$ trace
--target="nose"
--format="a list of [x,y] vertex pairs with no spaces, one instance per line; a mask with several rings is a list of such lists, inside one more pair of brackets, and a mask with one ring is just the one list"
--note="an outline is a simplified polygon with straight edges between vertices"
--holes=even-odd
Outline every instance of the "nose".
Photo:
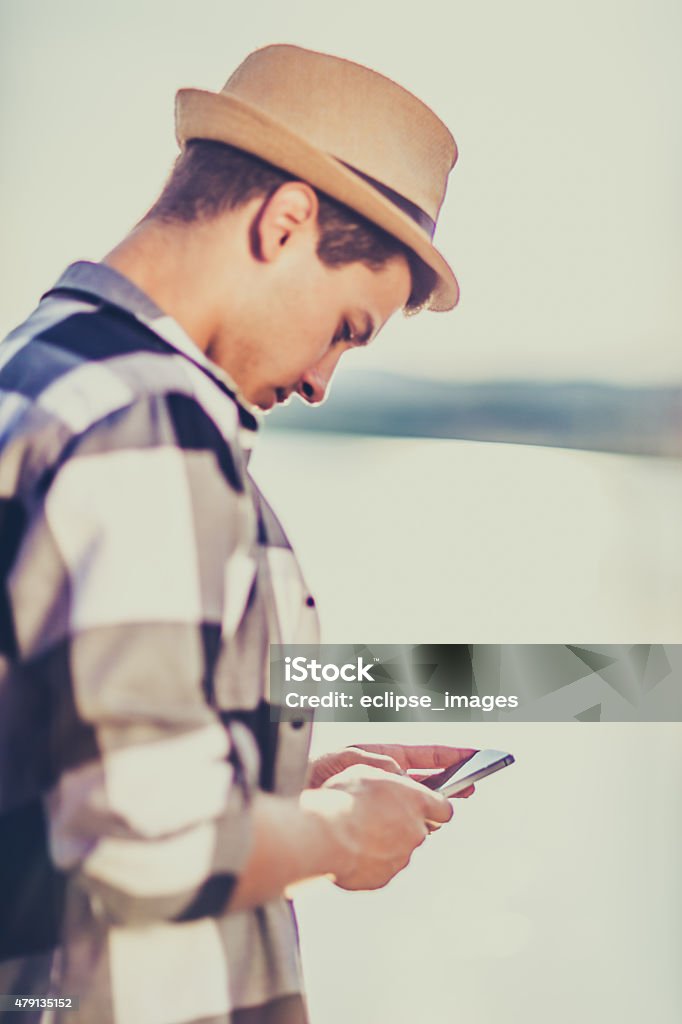
[[329,385],[335,369],[342,353],[340,345],[337,350],[331,351],[319,362],[304,373],[300,379],[297,389],[298,394],[307,402],[314,405],[322,402],[326,396]]
[[322,402],[326,395],[329,379],[324,379],[316,369],[307,371],[300,380],[297,389],[299,395],[307,402],[311,404],[318,404]]

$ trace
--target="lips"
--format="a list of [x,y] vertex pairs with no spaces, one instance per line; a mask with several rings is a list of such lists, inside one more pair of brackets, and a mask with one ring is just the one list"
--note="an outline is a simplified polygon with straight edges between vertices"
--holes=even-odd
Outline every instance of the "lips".
[[277,404],[287,404],[291,398],[296,389],[294,388],[286,388],[280,387],[275,389],[276,400]]

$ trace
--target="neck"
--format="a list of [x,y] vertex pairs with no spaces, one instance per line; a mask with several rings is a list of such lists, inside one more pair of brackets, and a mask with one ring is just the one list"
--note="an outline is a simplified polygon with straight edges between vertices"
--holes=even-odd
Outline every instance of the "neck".
[[222,311],[230,306],[238,317],[240,304],[235,283],[243,279],[249,254],[240,232],[221,230],[217,221],[184,224],[168,223],[152,219],[139,223],[123,241],[104,257],[103,262],[120,272],[139,287],[166,313],[175,319],[203,352],[209,350],[217,333]]

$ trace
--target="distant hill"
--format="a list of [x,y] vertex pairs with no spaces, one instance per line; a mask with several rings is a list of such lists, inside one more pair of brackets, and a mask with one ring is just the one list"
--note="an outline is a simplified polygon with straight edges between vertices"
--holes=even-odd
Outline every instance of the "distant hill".
[[329,399],[320,409],[310,409],[296,399],[287,407],[275,410],[268,419],[268,428],[387,436],[449,438],[541,445],[648,455],[682,456],[682,386],[656,387],[632,387],[586,382],[491,381],[468,383],[421,380],[385,373],[347,373],[336,381]]

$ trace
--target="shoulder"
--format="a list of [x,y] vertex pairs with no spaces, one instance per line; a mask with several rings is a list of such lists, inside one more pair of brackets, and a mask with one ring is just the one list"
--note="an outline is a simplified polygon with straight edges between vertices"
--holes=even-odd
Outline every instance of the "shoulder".
[[[53,468],[74,451],[91,452],[123,448],[168,447],[212,451],[234,484],[238,482],[240,415],[238,404],[231,393],[137,318],[109,305],[56,296],[44,299],[33,315],[0,345],[0,453],[18,488],[20,475],[25,486],[35,483],[36,475]],[[0,488],[5,491],[9,482],[0,475]]]

